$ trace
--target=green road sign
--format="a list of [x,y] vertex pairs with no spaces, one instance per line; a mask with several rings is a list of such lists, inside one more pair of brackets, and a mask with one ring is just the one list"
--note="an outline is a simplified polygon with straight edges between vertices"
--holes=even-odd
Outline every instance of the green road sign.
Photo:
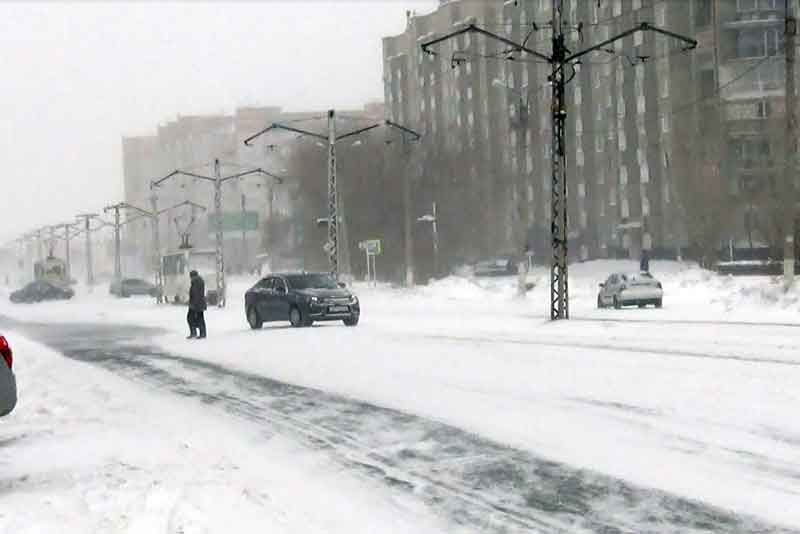
[[[257,231],[259,227],[258,220],[258,212],[254,211],[247,211],[243,212],[222,212],[222,227],[223,233],[229,233],[240,232],[244,229],[247,232]],[[208,214],[208,232],[211,236],[217,232],[217,219],[216,214]]]

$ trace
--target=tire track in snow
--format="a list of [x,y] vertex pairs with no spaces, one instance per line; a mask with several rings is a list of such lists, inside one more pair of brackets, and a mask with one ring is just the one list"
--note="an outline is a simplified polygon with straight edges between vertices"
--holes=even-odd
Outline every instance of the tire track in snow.
[[397,339],[407,339],[411,336],[432,340],[500,345],[504,344],[537,346],[557,348],[570,348],[600,350],[604,351],[634,353],[646,356],[659,356],[706,359],[752,364],[765,364],[800,367],[800,360],[790,360],[778,358],[754,357],[721,354],[715,355],[702,352],[674,349],[659,349],[647,347],[637,347],[625,344],[611,344],[588,342],[565,341],[526,339],[503,337],[466,336],[443,334],[423,334],[405,333],[401,336],[393,334]]
[[419,499],[468,531],[496,534],[601,532],[609,534],[683,532],[785,533],[790,531],[726,511],[650,489],[637,487],[611,477],[543,459],[527,452],[507,447],[448,425],[321,391],[279,382],[263,376],[233,370],[211,363],[166,353],[137,343],[155,333],[144,328],[91,325],[41,325],[17,324],[15,328],[73,358],[89,362],[154,387],[192,398],[264,427],[270,432],[285,434],[328,454],[333,460],[369,478],[382,481],[392,489]]

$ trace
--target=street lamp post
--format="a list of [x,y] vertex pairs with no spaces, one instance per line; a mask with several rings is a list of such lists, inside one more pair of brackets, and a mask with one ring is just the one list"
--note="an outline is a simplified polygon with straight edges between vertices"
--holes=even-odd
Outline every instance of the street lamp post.
[[425,214],[417,219],[418,222],[430,222],[432,230],[432,242],[434,266],[434,276],[438,276],[439,272],[439,253],[438,230],[438,224],[436,202],[432,202],[432,210],[430,214]]

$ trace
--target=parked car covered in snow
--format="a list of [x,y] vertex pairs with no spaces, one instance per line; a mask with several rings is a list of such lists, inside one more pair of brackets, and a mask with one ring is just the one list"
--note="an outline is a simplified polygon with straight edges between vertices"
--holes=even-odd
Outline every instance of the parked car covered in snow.
[[10,301],[16,303],[30,303],[51,300],[66,300],[70,299],[74,296],[74,292],[71,288],[43,280],[37,280],[28,284],[24,287],[10,294]]
[[288,274],[272,274],[262,279],[245,293],[245,315],[252,329],[258,329],[262,327],[263,322],[288,320],[293,327],[310,326],[316,321],[330,321],[341,320],[346,326],[354,326],[358,324],[360,315],[360,306],[358,298],[347,289],[343,283],[337,283],[335,279],[328,274],[320,273],[290,273]]
[[476,263],[473,269],[473,275],[476,277],[486,277],[513,276],[518,274],[519,265],[517,259],[512,255],[502,255],[480,261]]
[[597,299],[597,308],[613,307],[618,309],[624,306],[635,305],[642,307],[651,304],[658,308],[662,307],[663,297],[663,289],[661,283],[648,272],[630,273],[619,272],[611,274],[605,282],[599,284],[600,288]]
[[110,294],[122,297],[127,297],[137,295],[147,295],[155,297],[157,296],[158,291],[155,285],[143,279],[131,278],[123,279],[119,282],[112,282],[109,287]]
[[17,402],[17,392],[15,376],[13,372],[13,354],[10,346],[4,336],[0,336],[0,417],[7,415],[13,410]]

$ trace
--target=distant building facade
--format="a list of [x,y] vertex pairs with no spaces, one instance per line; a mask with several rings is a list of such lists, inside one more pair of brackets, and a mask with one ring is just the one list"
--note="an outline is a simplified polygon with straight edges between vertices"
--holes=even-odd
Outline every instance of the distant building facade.
[[[236,109],[232,115],[181,116],[174,120],[158,126],[156,134],[150,136],[124,137],[122,141],[125,201],[136,206],[151,210],[151,182],[177,169],[213,177],[213,160],[220,159],[223,177],[254,168],[260,168],[279,176],[285,175],[286,162],[293,147],[292,140],[295,136],[287,134],[256,142],[250,147],[244,145],[244,139],[273,123],[307,120],[302,126],[310,130],[324,128],[326,112],[287,112],[278,107],[245,107]],[[270,225],[291,219],[296,204],[292,200],[297,184],[290,179],[278,186],[272,179],[257,174],[241,179],[230,181],[223,185],[223,218],[226,228],[224,239],[227,267],[236,272],[254,268],[256,256],[264,253],[289,255],[303,237],[296,227],[283,225],[283,236],[269,235]],[[160,216],[160,241],[162,253],[180,246],[179,233],[190,230],[192,246],[202,248],[214,247],[214,227],[208,216],[214,212],[212,183],[178,175],[156,189],[158,210],[190,201],[206,209],[185,206]],[[126,224],[126,242],[132,253],[141,255],[141,246],[152,244],[152,227],[147,219],[141,218]],[[348,113],[352,115],[383,115],[383,104],[377,103]],[[244,239],[241,231],[229,226],[232,219],[235,225],[246,221]],[[252,229],[252,221],[257,221],[257,228]],[[129,216],[134,219],[137,215],[132,211]]]

